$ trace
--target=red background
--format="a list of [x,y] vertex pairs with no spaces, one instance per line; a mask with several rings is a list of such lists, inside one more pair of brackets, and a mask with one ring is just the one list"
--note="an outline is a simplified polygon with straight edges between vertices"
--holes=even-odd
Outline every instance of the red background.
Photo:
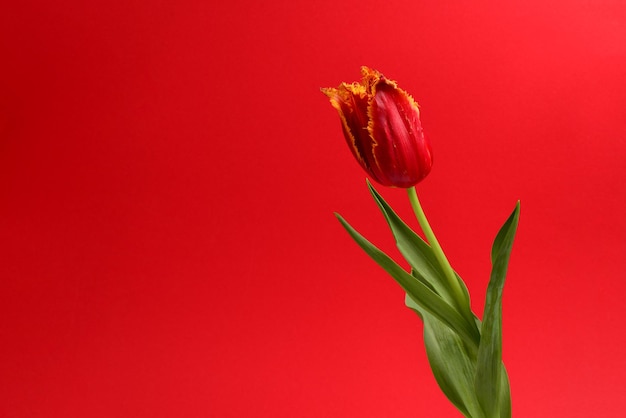
[[[519,198],[523,210],[504,295],[504,355],[512,383],[514,417],[624,417],[626,384],[626,279],[626,3],[617,0],[443,2],[411,1],[289,1],[110,0],[48,2],[23,0],[4,4],[0,24],[0,417],[459,417],[439,391],[426,362],[418,318],[403,306],[403,292],[349,238],[332,215],[337,210],[380,247],[397,256],[386,224],[366,190],[364,176],[345,145],[336,114],[318,88],[358,79],[360,65],[370,65],[396,80],[421,103],[423,126],[434,144],[435,164],[431,175],[418,187],[423,205],[452,263],[468,283],[476,312],[481,312],[488,278],[490,243]],[[414,226],[403,190],[380,190]]]

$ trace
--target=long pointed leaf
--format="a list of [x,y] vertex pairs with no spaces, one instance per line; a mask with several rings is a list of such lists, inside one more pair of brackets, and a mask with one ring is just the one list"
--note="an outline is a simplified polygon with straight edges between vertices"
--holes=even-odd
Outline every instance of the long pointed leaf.
[[[368,181],[368,188],[385,217],[395,238],[398,249],[416,273],[432,284],[437,293],[443,297],[450,304],[455,305],[455,300],[454,293],[450,286],[440,265],[431,247],[404,222]],[[473,315],[471,311],[470,304],[469,294],[465,285],[457,276],[460,286],[464,293],[464,298],[462,308],[460,313],[469,320],[473,320]]]
[[474,323],[467,320],[462,316],[444,300],[426,285],[407,272],[387,255],[372,244],[352,227],[348,222],[343,219],[340,215],[336,214],[338,219],[357,244],[376,262],[392,276],[423,310],[431,314],[453,330],[468,344],[475,347],[478,345],[480,338],[478,331]]
[[481,331],[481,340],[478,352],[478,356],[476,380],[476,392],[479,400],[488,417],[499,418],[511,418],[509,385],[502,361],[502,293],[513,243],[519,219],[520,204],[518,202],[513,212],[509,217],[497,235],[492,248],[492,272],[488,287]]

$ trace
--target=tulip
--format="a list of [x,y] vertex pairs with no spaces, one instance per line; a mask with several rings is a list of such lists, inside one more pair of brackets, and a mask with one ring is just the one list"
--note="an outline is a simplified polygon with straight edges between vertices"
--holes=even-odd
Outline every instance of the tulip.
[[354,156],[365,171],[376,181],[382,185],[403,188],[411,188],[427,176],[432,166],[432,154],[430,142],[424,136],[419,116],[418,105],[412,97],[397,86],[395,81],[387,79],[380,72],[362,66],[362,81],[349,84],[344,82],[337,88],[322,88],[322,92],[329,97],[331,104],[339,113],[345,138]]

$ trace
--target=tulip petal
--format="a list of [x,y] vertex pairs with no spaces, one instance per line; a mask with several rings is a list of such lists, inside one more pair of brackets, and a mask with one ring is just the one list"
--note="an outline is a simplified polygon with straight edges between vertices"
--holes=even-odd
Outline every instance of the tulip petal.
[[331,104],[338,112],[341,120],[344,136],[352,153],[364,170],[373,176],[371,168],[373,162],[372,147],[372,140],[366,128],[368,121],[368,117],[367,113],[368,103],[368,95],[364,86],[358,83],[347,84],[343,83],[337,88],[323,88],[322,92],[329,97]]
[[392,184],[398,187],[410,187],[418,183],[429,173],[432,163],[432,155],[429,143],[424,136],[419,117],[419,109],[417,104],[410,95],[397,87],[395,83],[382,77],[379,82],[373,86],[373,99],[368,110],[370,118],[368,128],[370,134],[376,141],[374,153],[380,175],[386,179],[386,183]]

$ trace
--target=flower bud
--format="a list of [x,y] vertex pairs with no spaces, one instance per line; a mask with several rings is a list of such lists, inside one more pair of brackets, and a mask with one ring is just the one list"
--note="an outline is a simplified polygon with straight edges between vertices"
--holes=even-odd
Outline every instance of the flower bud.
[[408,188],[417,184],[430,172],[432,165],[432,155],[430,143],[424,136],[419,117],[418,105],[413,98],[397,86],[396,82],[385,78],[380,72],[362,66],[362,81],[349,84],[344,82],[337,88],[323,88],[322,92],[329,97],[331,104],[339,113],[345,138],[354,156],[366,172],[376,181],[385,186]]

